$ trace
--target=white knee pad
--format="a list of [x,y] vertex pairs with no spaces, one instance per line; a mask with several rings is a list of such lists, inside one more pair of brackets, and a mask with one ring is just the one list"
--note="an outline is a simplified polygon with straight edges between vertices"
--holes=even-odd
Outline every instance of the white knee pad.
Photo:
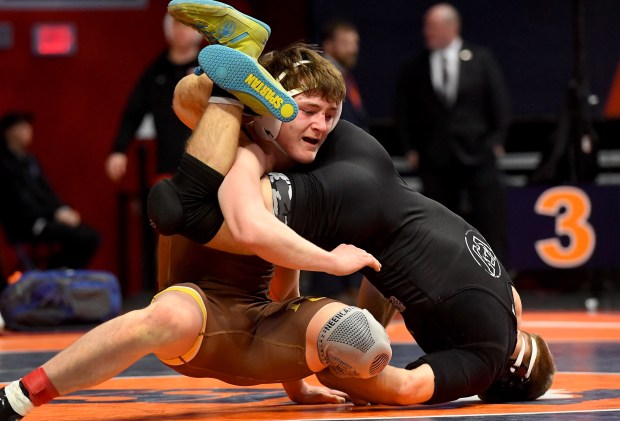
[[351,306],[343,309],[331,318],[322,328],[318,338],[318,350],[321,363],[328,365],[331,372],[338,377],[370,378],[380,373],[390,361],[392,354],[389,338],[383,326],[366,310]]

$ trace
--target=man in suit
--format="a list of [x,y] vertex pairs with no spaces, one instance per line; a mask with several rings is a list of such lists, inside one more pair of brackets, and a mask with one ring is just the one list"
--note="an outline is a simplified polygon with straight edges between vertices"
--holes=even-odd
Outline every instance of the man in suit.
[[508,93],[498,65],[487,49],[463,41],[460,35],[460,15],[454,7],[446,3],[441,3],[429,8],[424,17],[424,34],[426,50],[405,67],[399,81],[396,114],[398,136],[408,161],[413,169],[419,171],[425,195],[443,204],[463,216],[480,229],[500,258],[504,257],[504,191],[500,173],[495,160],[504,153],[505,136],[510,122]]
[[333,63],[343,75],[347,89],[347,96],[343,105],[341,118],[351,122],[369,132],[369,125],[368,116],[364,107],[359,87],[353,74],[353,70],[357,64],[359,51],[360,37],[356,26],[351,22],[343,20],[335,20],[329,22],[323,27],[322,36],[322,42],[321,46],[324,52],[325,57]]
[[[342,105],[341,118],[352,123],[368,132],[369,128],[369,118],[364,107],[360,90],[353,72],[358,62],[360,35],[355,24],[346,20],[337,19],[328,22],[322,27],[321,45],[324,55],[342,74],[346,85],[346,97]],[[306,280],[302,284],[304,294],[331,297],[350,304],[354,303],[359,291],[362,279],[362,274],[358,272],[344,276],[340,276],[319,272],[305,272],[302,279]]]
[[37,159],[29,150],[34,137],[31,114],[20,112],[8,112],[0,120],[0,195],[2,202],[0,209],[0,220],[9,241],[13,243],[49,243],[57,246],[45,264],[49,268],[67,267],[75,269],[87,267],[99,246],[100,236],[96,230],[82,222],[80,213],[63,202],[50,185]]

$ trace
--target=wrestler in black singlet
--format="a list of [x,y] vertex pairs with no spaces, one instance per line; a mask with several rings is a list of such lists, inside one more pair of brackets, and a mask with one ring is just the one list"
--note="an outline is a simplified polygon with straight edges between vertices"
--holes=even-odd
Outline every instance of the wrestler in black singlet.
[[402,312],[407,327],[426,354],[408,368],[430,363],[435,375],[435,392],[429,403],[444,402],[484,392],[504,371],[516,343],[516,320],[510,278],[484,239],[472,226],[440,204],[409,188],[394,168],[392,160],[383,147],[370,135],[346,121],[341,121],[321,148],[315,162],[301,172],[288,174],[292,184],[292,201],[287,223],[300,235],[329,250],[341,243],[351,243],[372,253],[383,265],[379,273],[367,268],[361,272]]
[[[482,236],[461,218],[444,207],[409,188],[396,171],[390,156],[372,136],[346,121],[341,121],[329,135],[314,163],[288,175],[292,188],[291,203],[285,203],[289,193],[286,175],[270,174],[272,188],[278,192],[277,216],[305,238],[326,249],[331,249],[342,243],[351,243],[372,253],[383,265],[379,273],[367,268],[361,272],[402,312],[407,327],[426,354],[407,368],[412,368],[428,362],[435,374],[435,391],[428,403],[444,402],[482,393],[508,369],[510,356],[516,345],[517,332],[510,278]],[[221,176],[186,154],[176,175],[179,179],[173,196],[166,191],[152,202],[156,211],[168,202],[178,194],[181,199],[181,215],[186,218],[182,231],[206,242],[217,232],[223,220],[213,193],[221,182]]]

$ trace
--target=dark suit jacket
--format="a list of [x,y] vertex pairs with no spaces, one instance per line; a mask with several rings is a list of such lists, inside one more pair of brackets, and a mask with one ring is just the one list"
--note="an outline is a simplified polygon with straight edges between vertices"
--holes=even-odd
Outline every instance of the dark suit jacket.
[[454,164],[475,165],[494,159],[492,149],[493,145],[504,143],[510,119],[509,110],[509,96],[498,65],[488,50],[468,43],[463,43],[459,56],[460,62],[458,88],[456,102],[451,106],[447,106],[439,97],[432,86],[430,66],[430,52],[426,51],[404,67],[397,88],[396,120],[397,132],[404,153],[411,149],[419,151],[421,169],[442,169]]
[[0,155],[0,195],[2,202],[0,209],[0,222],[4,227],[7,236],[11,242],[27,240],[33,238],[32,229],[35,222],[39,217],[49,220],[54,219],[54,212],[64,204],[54,192],[43,173],[38,161],[33,155],[27,155],[23,157],[18,157],[5,150]]
[[174,90],[178,81],[192,72],[198,64],[197,59],[185,64],[173,64],[168,57],[169,50],[165,50],[146,69],[133,89],[128,100],[120,122],[116,138],[114,143],[113,152],[119,152],[126,153],[130,144],[135,138],[136,132],[148,112],[152,114],[156,132],[156,170],[158,174],[173,173],[176,169],[185,147],[185,142],[191,134],[191,130],[179,120],[171,106]]

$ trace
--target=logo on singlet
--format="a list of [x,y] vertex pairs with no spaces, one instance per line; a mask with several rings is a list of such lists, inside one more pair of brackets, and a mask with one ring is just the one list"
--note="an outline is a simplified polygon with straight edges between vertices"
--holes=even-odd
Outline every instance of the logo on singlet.
[[491,248],[483,237],[479,233],[474,230],[468,230],[465,234],[465,243],[472,256],[478,265],[482,267],[487,273],[496,278],[498,278],[501,274],[501,265]]
[[273,213],[278,219],[286,225],[288,225],[289,218],[292,214],[292,187],[290,179],[284,174],[276,172],[271,172],[268,174],[272,188]]

